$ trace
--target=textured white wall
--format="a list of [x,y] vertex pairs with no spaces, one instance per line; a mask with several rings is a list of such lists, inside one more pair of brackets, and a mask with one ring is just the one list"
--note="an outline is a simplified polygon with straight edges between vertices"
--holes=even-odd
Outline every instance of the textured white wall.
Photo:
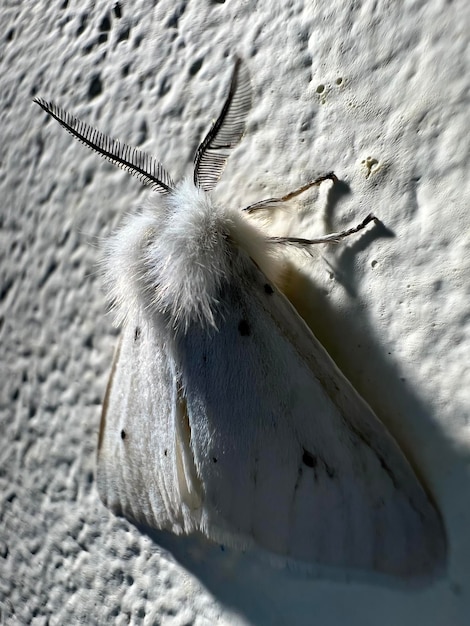
[[[3,3],[0,54],[1,381],[0,411],[0,617],[7,624],[187,624],[454,625],[470,623],[470,486],[469,481],[470,329],[469,146],[468,137],[470,4],[465,0],[330,2],[139,1],[128,3],[38,0],[34,3]],[[443,579],[420,592],[373,583],[352,584],[305,578],[189,540],[145,536],[127,522],[113,518],[100,503],[93,480],[100,407],[116,336],[106,311],[97,266],[101,239],[149,193],[138,182],[92,155],[51,122],[31,100],[36,94],[49,98],[112,135],[156,154],[176,178],[188,171],[194,149],[223,100],[236,50],[250,65],[255,96],[245,138],[230,161],[219,188],[220,199],[244,204],[289,190],[320,173],[334,170],[351,192],[327,206],[325,188],[289,211],[273,215],[269,232],[308,236],[353,225],[373,209],[385,226],[334,248],[318,250],[314,259],[295,253],[297,304],[337,363],[400,441],[434,495],[445,520],[449,541],[448,573]]]

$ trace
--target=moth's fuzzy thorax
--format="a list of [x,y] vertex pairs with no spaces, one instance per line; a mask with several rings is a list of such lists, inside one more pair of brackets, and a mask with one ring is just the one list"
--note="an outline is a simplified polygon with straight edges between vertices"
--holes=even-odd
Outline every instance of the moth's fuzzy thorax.
[[230,209],[214,202],[213,195],[196,188],[192,182],[184,179],[171,194],[157,197],[155,202],[140,214],[129,218],[127,222],[109,241],[106,253],[106,272],[110,297],[117,311],[118,323],[122,323],[134,310],[135,306],[150,308],[164,319],[171,328],[184,330],[193,321],[214,326],[214,314],[223,285],[233,280],[242,281],[247,278],[250,257],[274,282],[278,271],[275,257],[263,234],[238,210]]

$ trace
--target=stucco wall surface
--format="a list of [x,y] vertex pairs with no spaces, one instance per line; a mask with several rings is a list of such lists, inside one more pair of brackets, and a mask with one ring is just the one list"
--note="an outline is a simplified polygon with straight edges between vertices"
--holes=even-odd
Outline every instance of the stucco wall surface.
[[[258,2],[174,0],[122,2],[37,0],[33,3],[2,2],[0,48],[0,619],[3,624],[192,624],[448,626],[470,624],[470,440],[470,313],[469,148],[470,4],[465,0],[331,2],[264,0]],[[290,289],[299,309],[344,373],[387,425],[416,466],[444,517],[450,552],[445,576],[423,590],[377,583],[373,577],[361,583],[304,576],[196,540],[147,535],[107,511],[98,498],[94,477],[100,409],[118,333],[107,310],[99,269],[102,240],[152,193],[125,173],[104,162],[71,139],[32,102],[34,95],[51,99],[103,131],[157,155],[176,179],[191,171],[192,154],[223,101],[236,52],[250,67],[255,98],[244,139],[232,156],[217,190],[220,201],[246,205],[260,198],[282,194],[320,174],[334,170],[344,190],[330,203],[327,185],[292,204],[288,211],[273,211],[268,232],[306,237],[353,226],[372,210],[384,224],[337,247],[323,247],[310,256],[296,252],[289,255],[296,273]]]

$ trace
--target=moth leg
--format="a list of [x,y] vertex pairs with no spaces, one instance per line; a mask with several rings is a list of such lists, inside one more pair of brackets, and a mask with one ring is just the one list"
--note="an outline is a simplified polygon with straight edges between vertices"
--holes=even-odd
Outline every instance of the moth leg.
[[308,239],[293,237],[271,237],[267,238],[268,243],[283,244],[292,245],[300,247],[304,247],[315,244],[330,243],[338,243],[343,239],[362,230],[371,222],[380,223],[378,219],[373,214],[369,214],[363,221],[356,226],[346,230],[334,233],[332,233],[313,239]]
[[282,203],[287,201],[311,188],[311,187],[320,185],[323,182],[327,180],[331,180],[336,183],[338,180],[336,176],[333,172],[330,172],[313,180],[289,193],[280,197],[265,199],[250,205],[241,210],[251,213],[257,210],[271,208],[277,206]]

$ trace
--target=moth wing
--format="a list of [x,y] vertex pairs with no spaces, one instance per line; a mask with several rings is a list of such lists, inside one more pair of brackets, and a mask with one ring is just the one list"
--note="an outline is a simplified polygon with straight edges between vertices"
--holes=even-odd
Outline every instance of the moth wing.
[[141,524],[178,533],[193,531],[198,525],[201,500],[201,488],[195,469],[190,444],[188,422],[173,361],[165,347],[156,327],[147,315],[140,315],[125,325],[116,351],[103,405],[98,446],[97,483],[101,499],[115,514],[125,516]]
[[394,439],[333,363],[294,308],[252,263],[252,276],[248,281],[238,277],[220,293],[221,310],[216,321],[220,331],[209,332],[196,323],[178,341],[178,356],[185,392],[195,462],[204,490],[202,529],[215,540],[243,546],[254,542],[272,552],[295,561],[375,571],[404,577],[427,576],[444,566],[446,547],[441,519]]

